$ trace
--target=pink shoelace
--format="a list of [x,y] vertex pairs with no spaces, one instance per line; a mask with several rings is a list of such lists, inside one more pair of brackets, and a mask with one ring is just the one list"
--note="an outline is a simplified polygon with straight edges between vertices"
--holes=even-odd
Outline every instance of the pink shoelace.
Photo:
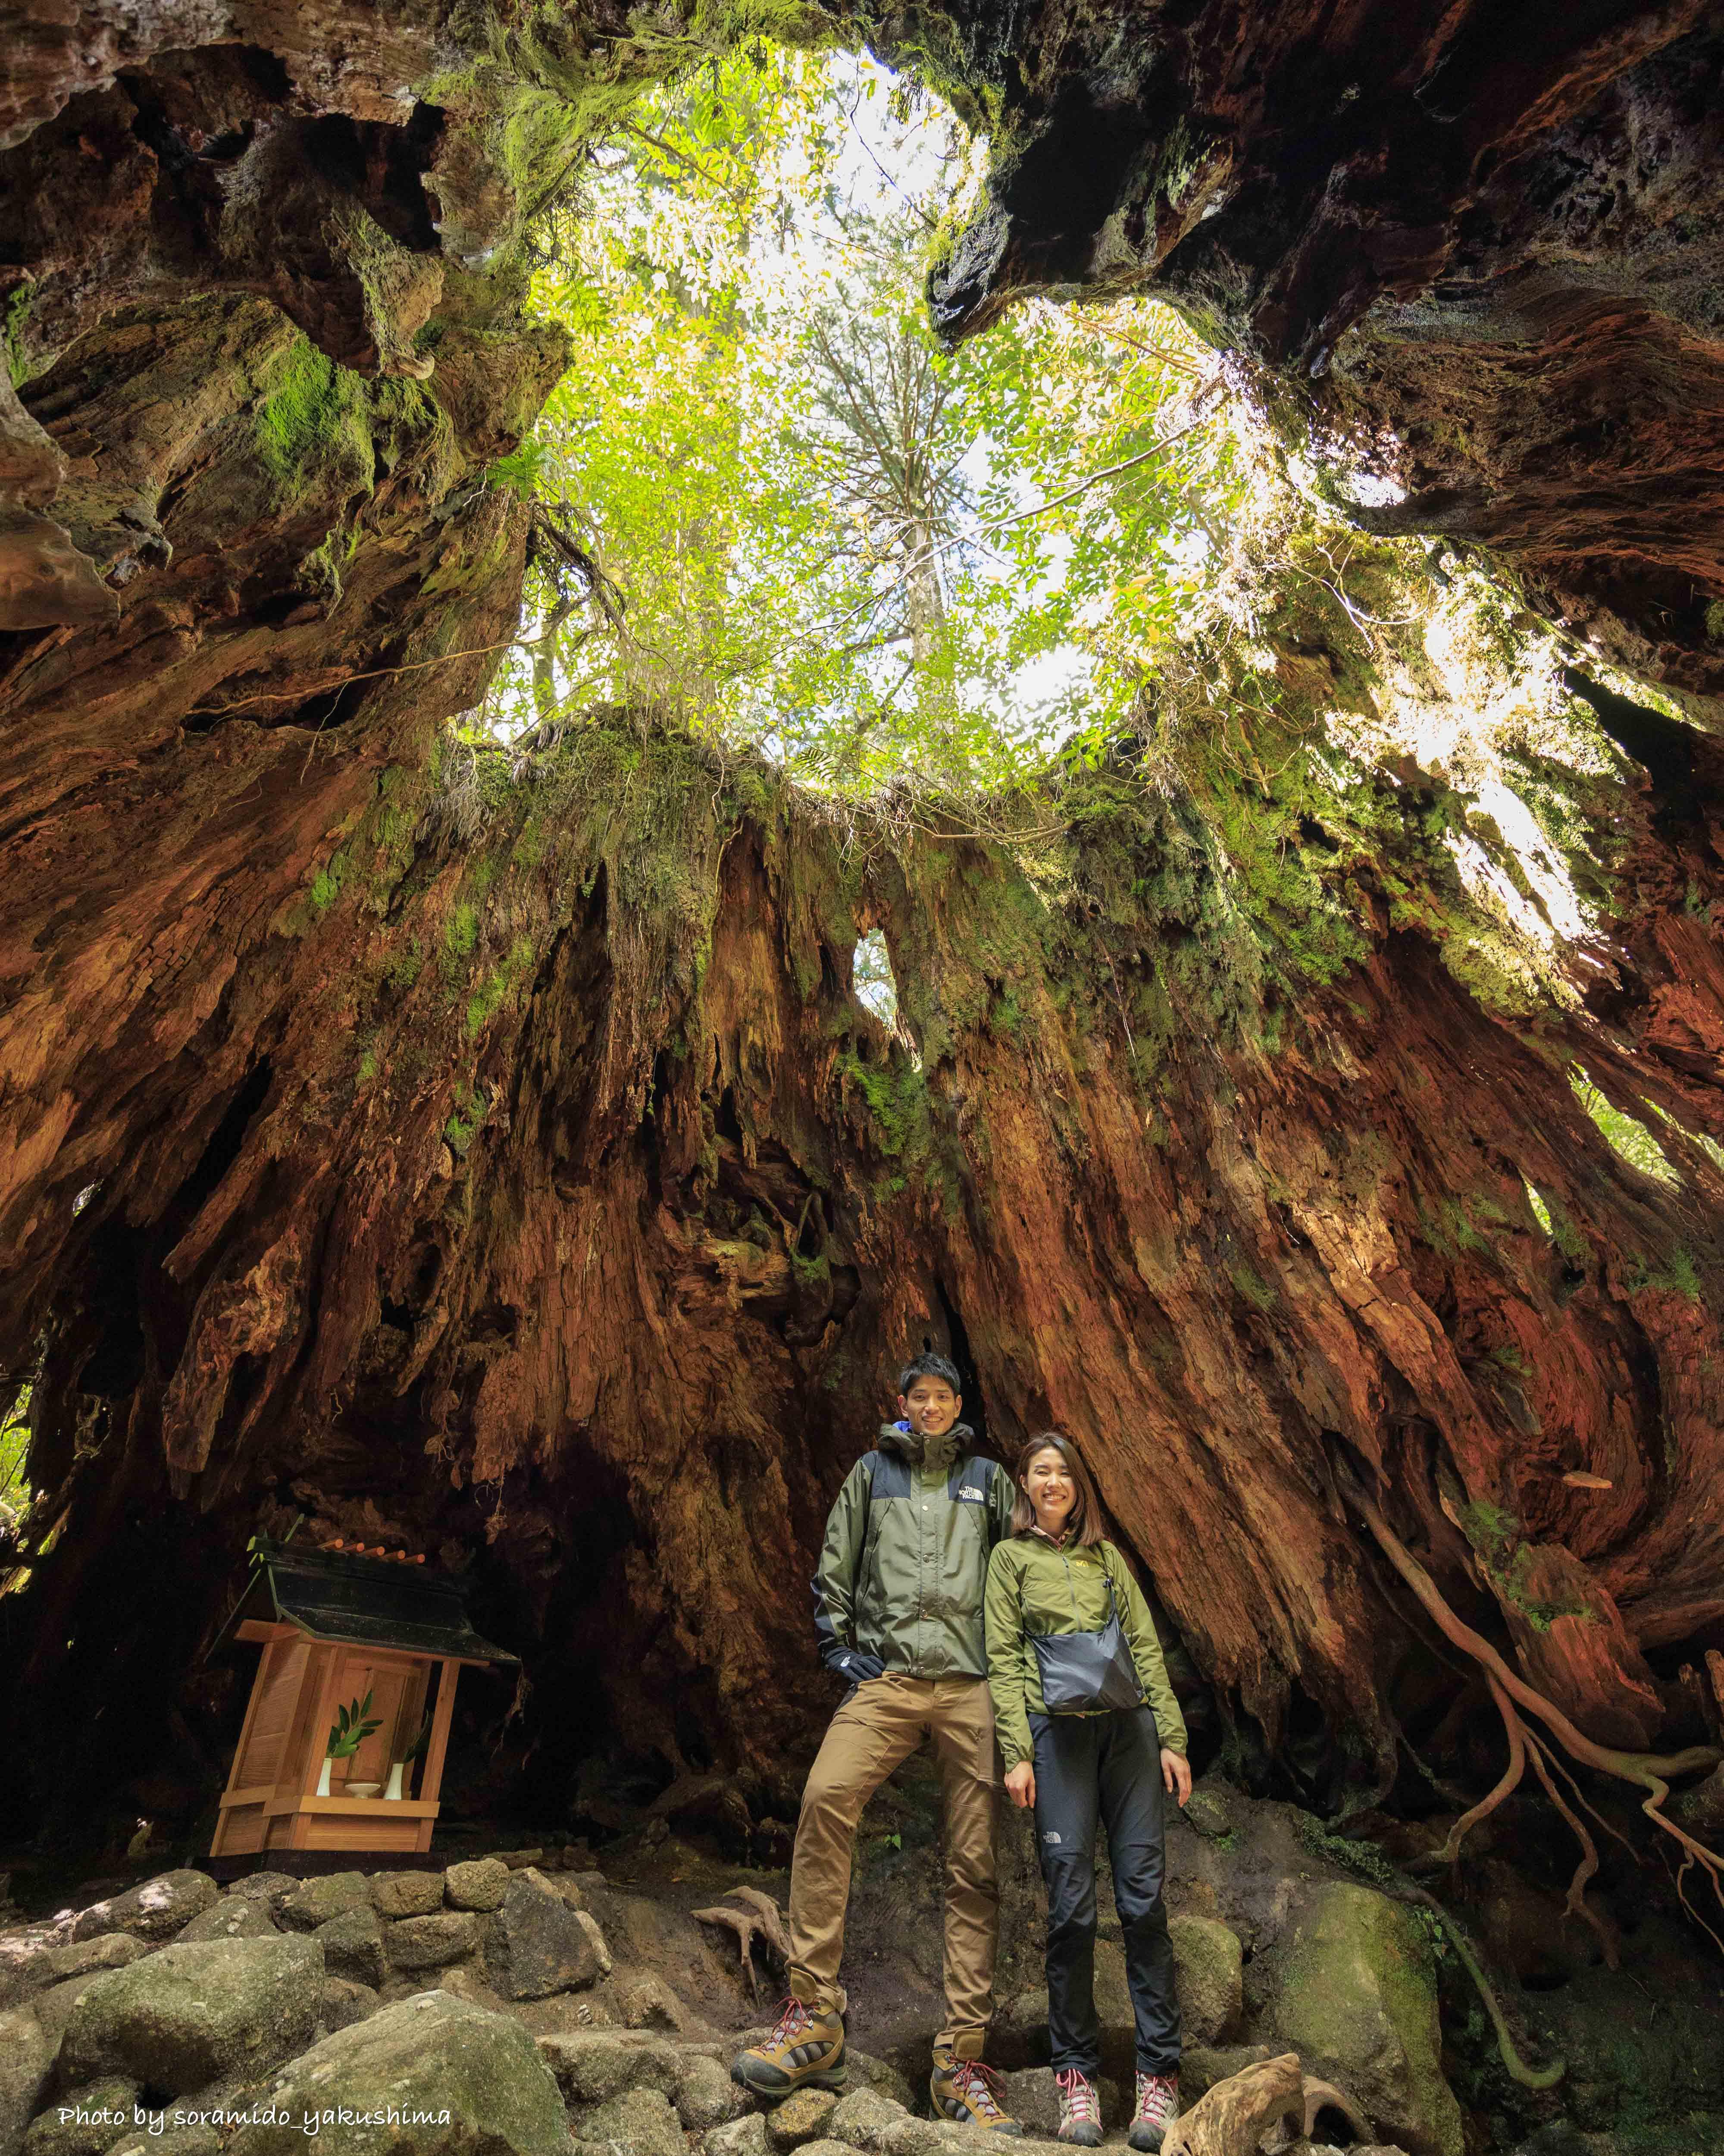
[[1070,2123],[1100,2123],[1099,2101],[1095,2086],[1080,2069],[1067,2069],[1058,2071],[1055,2077],[1062,2096]]
[[789,2044],[797,2035],[813,2026],[812,2017],[803,2003],[792,1995],[782,2002],[778,2020],[767,2040],[768,2045]]
[[988,2116],[1002,2118],[1007,2116],[1002,2099],[1003,2091],[997,2071],[977,2061],[961,2061],[955,2064],[952,2077],[954,2088],[960,2095],[967,2097],[976,2109]]
[[1178,2076],[1153,2075],[1139,2071],[1137,2076],[1137,2092],[1136,2110],[1138,2118],[1147,2118],[1153,2123],[1164,2123],[1178,2114]]

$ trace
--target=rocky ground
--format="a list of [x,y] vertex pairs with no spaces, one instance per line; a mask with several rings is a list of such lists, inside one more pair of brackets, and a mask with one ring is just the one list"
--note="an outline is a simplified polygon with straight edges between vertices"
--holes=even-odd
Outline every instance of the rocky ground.
[[[562,2156],[603,2146],[639,2156],[835,2156],[839,2146],[885,2156],[938,2156],[964,2133],[920,2116],[938,2003],[939,1938],[933,1782],[913,1769],[875,1804],[859,1845],[849,1946],[851,2075],[843,2098],[811,2090],[766,2112],[728,2080],[727,2061],[777,1996],[772,1948],[747,1920],[786,1889],[783,1872],[738,1868],[658,1822],[608,1847],[599,1871],[581,1847],[510,1851],[427,1871],[347,1871],[307,1880],[262,1870],[223,1888],[197,1869],[172,1870],[85,1906],[44,1912],[0,1934],[0,2156],[289,2155],[310,2130],[346,2152],[392,2148],[420,2156]],[[1542,2094],[1510,2083],[1441,1926],[1361,1876],[1380,1856],[1350,1851],[1290,1805],[1253,1802],[1212,1777],[1171,1837],[1171,1910],[1187,2035],[1182,2092],[1188,2107],[1228,2076],[1289,2051],[1337,2093],[1311,2102],[1305,2139],[1268,2138],[1290,2155],[1338,2146],[1429,2156],[1701,2156],[1724,2145],[1724,2020],[1715,1975],[1675,1926],[1649,1914],[1616,1928],[1617,1972],[1562,1931],[1556,1897],[1502,1881],[1472,1915],[1493,1967],[1528,1973],[1498,1977],[1522,2053],[1535,2067],[1564,2056],[1564,2080]],[[999,2013],[989,2052],[1032,2133],[1049,2134],[1058,2115],[1046,2051],[1033,1846],[1018,1819],[1007,1829]],[[1117,1923],[1104,1895],[1097,1988],[1105,2030],[1104,2105],[1115,2143],[1130,2084],[1130,2022]],[[717,1905],[744,1919],[733,1929],[695,1914]]]

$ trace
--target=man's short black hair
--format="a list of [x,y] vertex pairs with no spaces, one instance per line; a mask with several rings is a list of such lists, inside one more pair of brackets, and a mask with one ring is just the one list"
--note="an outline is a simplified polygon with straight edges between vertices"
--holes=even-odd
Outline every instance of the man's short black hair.
[[947,1383],[956,1394],[962,1395],[962,1383],[957,1368],[950,1359],[937,1353],[927,1353],[911,1359],[900,1371],[898,1389],[900,1395],[907,1394],[913,1382],[918,1376],[935,1378]]

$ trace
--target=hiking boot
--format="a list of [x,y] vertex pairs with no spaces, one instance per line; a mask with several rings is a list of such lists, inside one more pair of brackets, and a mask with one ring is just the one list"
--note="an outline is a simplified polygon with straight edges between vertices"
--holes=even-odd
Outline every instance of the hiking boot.
[[1128,2135],[1130,2147],[1137,2151],[1160,2152],[1166,2130],[1179,2115],[1177,2075],[1149,2074],[1139,2070],[1137,2074],[1137,2104]]
[[793,1996],[783,2001],[777,2024],[762,2043],[741,2053],[731,2064],[731,2080],[762,2097],[778,2099],[804,2086],[840,2090],[846,2082],[845,2034],[841,2015],[829,2007],[808,2007]]
[[1005,2111],[998,2076],[978,2061],[956,2060],[947,2051],[936,2048],[930,2084],[930,2097],[935,2116],[955,2122],[973,2123],[991,2133],[1022,2137],[1025,2128]]
[[1095,2083],[1079,2069],[1072,2068],[1056,2071],[1055,2078],[1060,2097],[1060,2119],[1056,2138],[1085,2148],[1099,2147],[1102,2138],[1099,2094]]

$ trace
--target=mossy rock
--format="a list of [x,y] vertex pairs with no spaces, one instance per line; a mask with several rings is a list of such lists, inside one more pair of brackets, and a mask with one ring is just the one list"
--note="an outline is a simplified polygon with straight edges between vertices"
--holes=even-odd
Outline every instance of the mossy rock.
[[1174,1955],[1184,2041],[1198,2046],[1210,2046],[1223,2041],[1237,2029],[1243,2010],[1243,1951],[1240,1940],[1223,1922],[1199,1916],[1181,1915],[1169,1919],[1169,1931]]
[[1234,1831],[1233,1815],[1224,1798],[1213,1789],[1200,1786],[1194,1789],[1187,1804],[1177,1815],[1204,1839],[1220,1842]]
[[1315,1886],[1299,1909],[1271,2007],[1271,2023],[1280,2041],[1299,2052],[1306,2072],[1335,2082],[1369,2117],[1385,2139],[1398,2143],[1415,2156],[1463,2156],[1460,2109],[1442,2075],[1435,1971],[1429,1941],[1411,1913],[1369,1888],[1338,1881]]
[[279,2076],[256,2123],[244,2125],[228,2144],[230,2156],[305,2156],[307,2118],[317,2120],[317,2144],[344,2156],[469,2156],[476,2149],[494,2156],[570,2156],[571,2137],[556,2081],[520,2022],[436,1990],[400,2001],[323,2041],[290,2062]]

